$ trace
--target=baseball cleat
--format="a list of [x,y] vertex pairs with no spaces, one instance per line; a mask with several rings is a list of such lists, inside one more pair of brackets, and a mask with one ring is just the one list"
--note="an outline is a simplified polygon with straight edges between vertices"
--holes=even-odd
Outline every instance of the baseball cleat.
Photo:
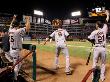
[[70,72],[66,72],[66,75],[72,75],[72,71],[68,71]]
[[67,70],[65,71],[66,75],[72,75],[73,69],[71,68],[69,68],[68,72]]

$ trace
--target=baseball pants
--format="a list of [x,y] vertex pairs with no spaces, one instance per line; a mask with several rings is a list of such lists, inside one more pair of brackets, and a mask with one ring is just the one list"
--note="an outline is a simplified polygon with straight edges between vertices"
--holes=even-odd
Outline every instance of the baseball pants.
[[66,67],[65,72],[69,72],[70,70],[70,63],[69,54],[67,46],[63,45],[60,45],[56,47],[56,51],[55,62],[55,66],[58,66],[59,65],[59,61],[58,58],[60,54],[60,53],[62,49],[63,54],[65,55],[66,63]]
[[[13,64],[14,64],[21,58],[20,55],[20,50],[10,50],[10,55],[13,59]],[[21,65],[21,63],[20,63],[16,65],[14,69],[14,79],[17,80],[18,73],[20,69]]]
[[106,49],[103,47],[96,47],[94,48],[93,57],[93,66],[91,67],[95,68],[97,64],[97,62],[99,61],[99,57],[101,60],[101,73],[100,77],[101,79],[105,79],[105,70],[106,56]]

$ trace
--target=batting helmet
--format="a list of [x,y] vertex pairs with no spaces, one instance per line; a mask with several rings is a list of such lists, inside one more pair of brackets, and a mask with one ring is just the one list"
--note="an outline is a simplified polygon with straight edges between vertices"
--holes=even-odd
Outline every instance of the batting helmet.
[[62,25],[62,21],[59,19],[55,19],[52,21],[52,25],[55,27],[60,27]]
[[13,22],[13,27],[18,27],[20,25],[20,21],[19,23],[17,20]]

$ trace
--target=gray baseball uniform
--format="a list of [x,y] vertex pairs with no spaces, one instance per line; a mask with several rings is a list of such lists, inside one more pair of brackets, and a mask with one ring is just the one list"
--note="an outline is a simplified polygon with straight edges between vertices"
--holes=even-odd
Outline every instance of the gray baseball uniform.
[[67,46],[65,42],[66,42],[66,41],[65,37],[69,35],[69,34],[66,30],[59,28],[59,29],[53,32],[50,36],[51,37],[55,37],[56,47],[56,51],[55,62],[55,66],[58,67],[58,62],[59,64],[58,59],[59,55],[62,49],[63,54],[65,54],[66,60],[66,68],[65,72],[69,72],[70,70],[70,65],[69,58],[69,54]]
[[[25,28],[18,28],[20,29],[15,28],[11,28],[10,27],[9,32],[10,40],[9,38],[10,44],[10,55],[13,59],[13,63],[15,64],[20,58],[20,53],[19,55],[21,48],[22,50],[22,38],[26,31],[25,32]],[[21,62],[20,64],[16,65],[14,69],[15,75],[15,79],[17,80],[18,73],[21,66]]]
[[100,27],[99,29],[92,32],[90,36],[87,37],[90,39],[95,39],[95,46],[93,54],[93,68],[95,68],[98,60],[100,56],[101,62],[101,79],[104,79],[105,77],[105,70],[106,56],[106,47],[105,49],[106,45],[106,36],[108,28],[107,24],[104,24],[102,30]]

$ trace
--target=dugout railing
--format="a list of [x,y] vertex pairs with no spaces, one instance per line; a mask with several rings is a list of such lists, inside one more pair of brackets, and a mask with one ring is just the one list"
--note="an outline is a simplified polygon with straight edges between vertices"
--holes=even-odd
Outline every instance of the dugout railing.
[[[12,78],[13,78],[13,72],[11,70],[15,68],[15,66],[24,60],[27,56],[32,54],[32,70],[33,68],[32,73],[32,77],[33,81],[36,81],[36,46],[31,44],[23,44],[23,49],[26,49],[30,51],[30,52],[23,57],[19,60],[18,59],[18,63],[17,61],[14,65],[9,65],[12,66],[12,68],[11,69],[7,68],[8,66],[8,65],[2,66],[5,67],[6,66],[6,69],[0,72],[0,82],[5,81],[3,80],[7,80],[6,76],[7,77],[10,77],[10,73]],[[0,58],[2,60],[0,62],[4,63],[6,62],[2,61],[4,59]],[[2,65],[4,65],[3,63]]]

